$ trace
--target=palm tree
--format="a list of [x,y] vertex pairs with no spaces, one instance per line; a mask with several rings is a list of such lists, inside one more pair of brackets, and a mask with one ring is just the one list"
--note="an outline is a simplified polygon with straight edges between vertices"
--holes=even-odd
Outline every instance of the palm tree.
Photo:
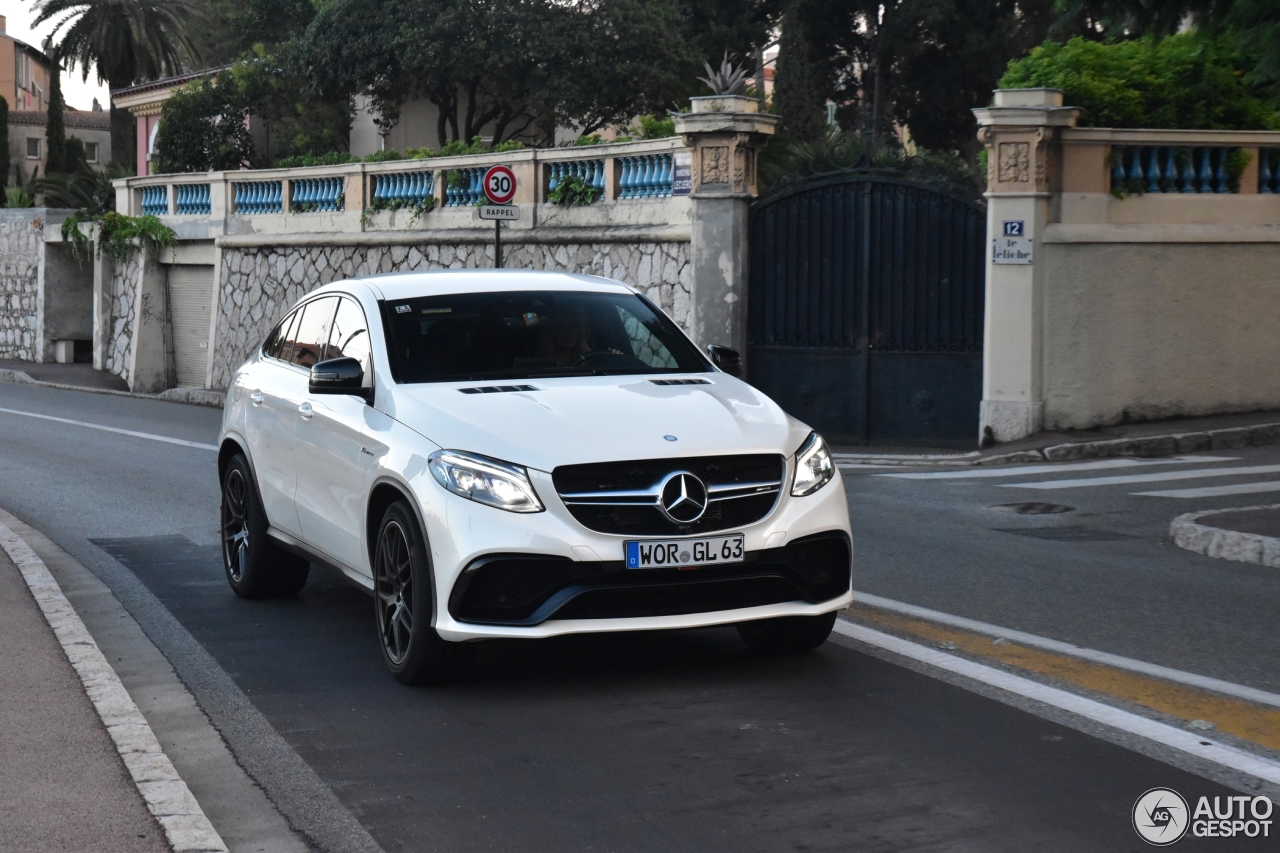
[[[71,68],[79,64],[87,81],[91,66],[96,64],[98,78],[114,89],[191,70],[199,65],[199,52],[188,32],[189,25],[202,15],[194,0],[36,0],[33,27],[52,19],[58,19],[52,34],[56,40],[56,54]],[[113,161],[127,168],[134,162],[136,127],[133,117],[113,104],[111,108],[111,134]]]

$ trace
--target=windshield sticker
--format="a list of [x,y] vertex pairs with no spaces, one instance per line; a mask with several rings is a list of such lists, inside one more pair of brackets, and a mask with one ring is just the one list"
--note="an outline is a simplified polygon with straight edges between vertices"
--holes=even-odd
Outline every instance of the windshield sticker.
[[432,308],[424,308],[421,313],[426,314],[445,314],[452,313],[452,309],[449,307],[436,307]]
[[526,326],[532,326],[538,323],[539,319],[537,314],[533,312],[528,312],[523,315],[523,319]]
[[411,310],[411,306],[405,304],[401,305],[395,306],[395,310],[397,314],[409,313]]

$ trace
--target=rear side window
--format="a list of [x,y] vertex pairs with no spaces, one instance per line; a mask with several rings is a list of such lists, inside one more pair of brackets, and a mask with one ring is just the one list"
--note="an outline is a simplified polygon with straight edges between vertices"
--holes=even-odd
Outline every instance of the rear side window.
[[263,346],[263,355],[272,358],[280,358],[283,347],[288,339],[289,329],[301,312],[295,311],[282,320],[269,335]]
[[292,363],[308,369],[324,359],[324,353],[327,345],[338,300],[337,296],[329,296],[308,303],[293,335],[293,347],[288,360]]

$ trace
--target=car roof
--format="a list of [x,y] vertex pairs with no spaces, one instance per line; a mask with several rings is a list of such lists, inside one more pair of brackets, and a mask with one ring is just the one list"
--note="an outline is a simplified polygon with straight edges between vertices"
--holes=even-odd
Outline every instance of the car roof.
[[389,273],[332,283],[328,288],[340,289],[343,284],[361,284],[367,286],[380,298],[388,300],[405,299],[429,295],[487,292],[556,290],[587,292],[632,293],[632,289],[623,283],[602,277],[549,271],[520,270],[468,269]]

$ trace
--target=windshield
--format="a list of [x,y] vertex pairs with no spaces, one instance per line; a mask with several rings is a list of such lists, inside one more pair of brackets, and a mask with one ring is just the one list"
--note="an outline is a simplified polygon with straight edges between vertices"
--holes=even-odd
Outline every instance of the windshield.
[[392,368],[398,382],[413,383],[487,379],[524,379],[555,376],[706,372],[712,368],[668,318],[637,295],[562,291],[522,291],[431,296],[383,303]]

